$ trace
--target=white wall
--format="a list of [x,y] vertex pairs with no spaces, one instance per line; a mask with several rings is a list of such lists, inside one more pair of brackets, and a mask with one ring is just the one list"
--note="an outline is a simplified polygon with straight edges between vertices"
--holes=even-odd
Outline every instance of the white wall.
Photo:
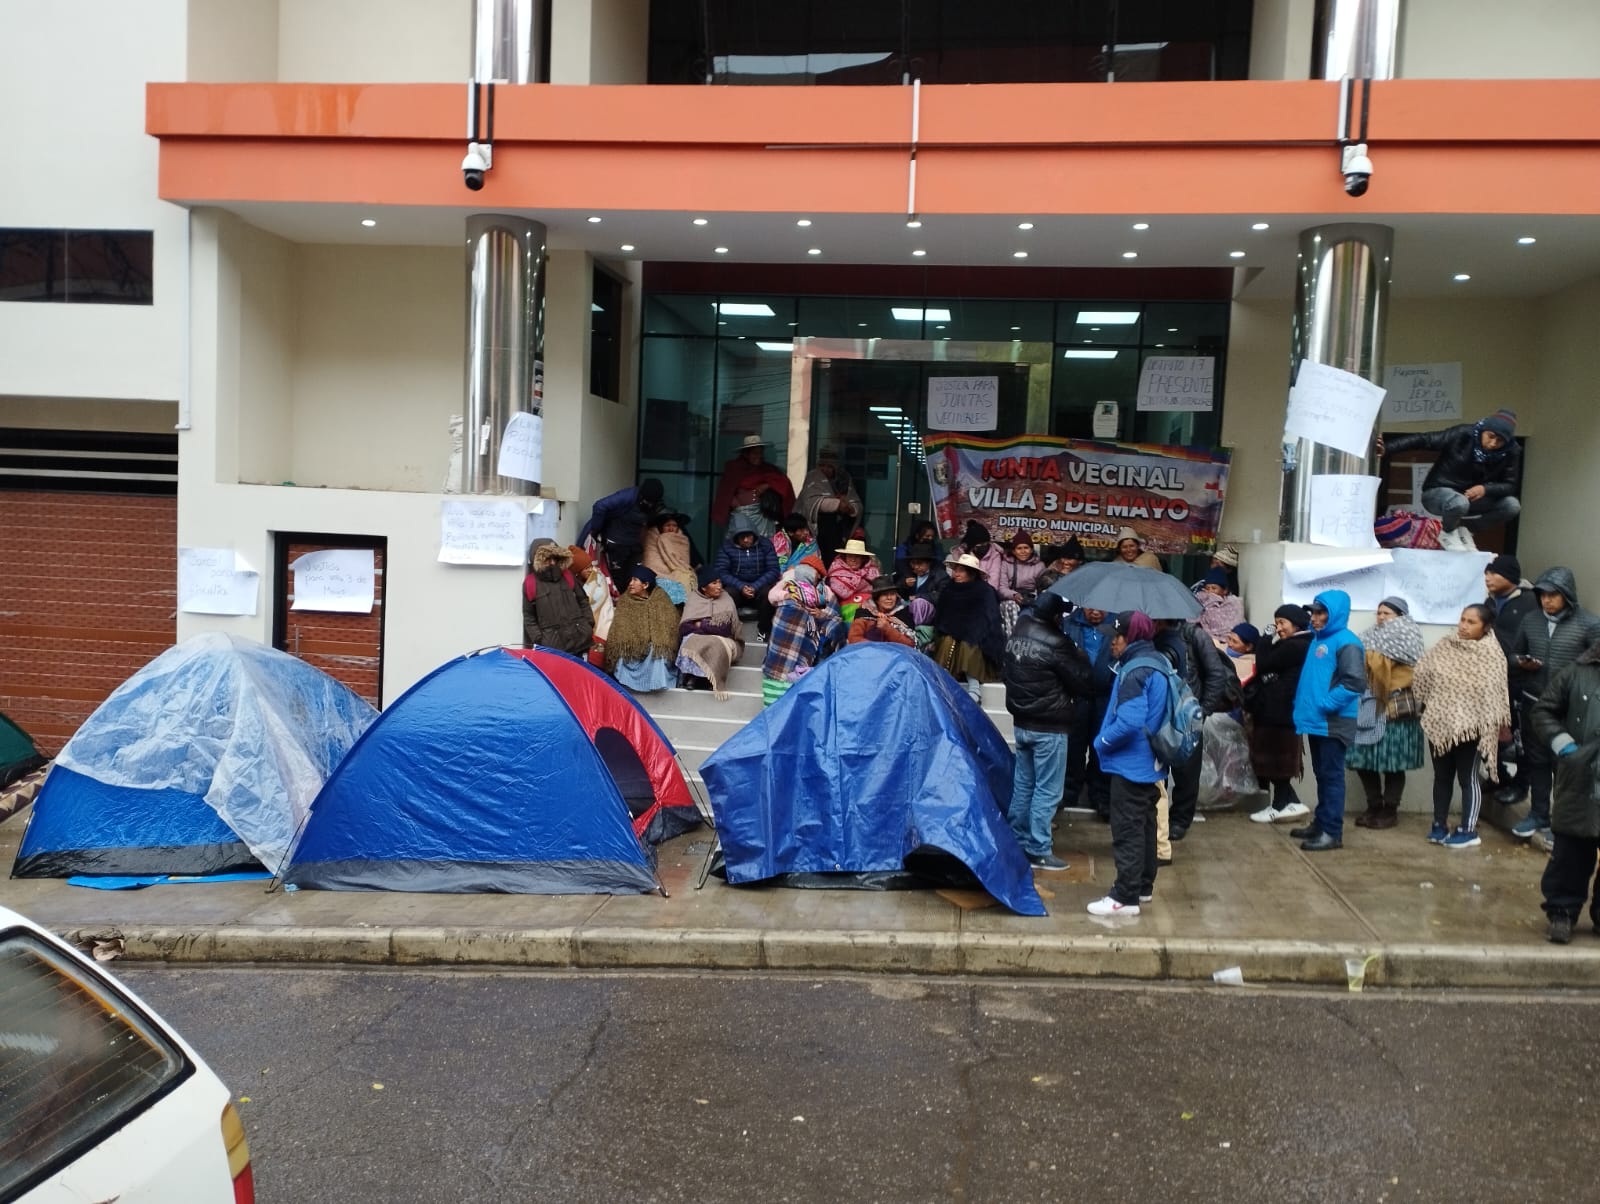
[[1407,0],[1401,9],[1398,75],[1403,78],[1595,78],[1600,72],[1600,5],[1588,0]]
[[278,0],[278,79],[283,82],[401,83],[409,82],[464,82],[470,77],[472,10],[467,0]]
[[181,285],[184,212],[157,199],[157,142],[144,134],[146,80],[182,80],[187,65],[184,0],[147,0],[135,5],[109,0],[52,5],[31,0],[0,0],[0,28],[11,51],[0,74],[0,161],[6,165],[0,187],[0,227],[24,227],[150,230],[154,232],[154,304],[149,306],[5,303],[0,324],[0,394],[174,400],[179,396],[183,297]]
[[649,0],[551,0],[550,82],[565,84],[641,84],[647,81]]
[[1303,80],[1309,78],[1314,25],[1315,0],[1255,0],[1251,36],[1249,76],[1252,80]]
[[187,57],[186,79],[197,82],[257,82],[272,81],[278,78],[278,32],[280,17],[278,0],[188,0]]

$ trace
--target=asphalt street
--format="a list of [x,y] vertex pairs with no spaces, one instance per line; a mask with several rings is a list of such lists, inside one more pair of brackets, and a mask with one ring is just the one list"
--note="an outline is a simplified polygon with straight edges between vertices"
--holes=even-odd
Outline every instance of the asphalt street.
[[1578,1201],[1600,1199],[1592,1171],[1600,1162],[1600,998],[1268,992],[1249,988],[1178,989],[908,978],[812,978],[754,975],[608,975],[312,969],[126,968],[122,976],[184,1034],[241,1097],[260,1201],[772,1202],[1271,1201]]

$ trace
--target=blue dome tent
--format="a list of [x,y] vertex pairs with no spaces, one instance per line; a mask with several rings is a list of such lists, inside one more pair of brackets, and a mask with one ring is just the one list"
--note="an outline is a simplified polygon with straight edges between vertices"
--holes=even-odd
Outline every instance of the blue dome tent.
[[496,649],[451,661],[420,681],[383,713],[325,784],[285,873],[285,883],[302,888],[402,890],[424,892],[629,893],[658,891],[653,853],[641,839],[613,770],[573,708],[577,706],[527,653]]
[[220,633],[204,633],[169,649],[123,683],[92,713],[59,754],[36,798],[13,870],[15,877],[212,875],[280,866],[322,782],[378,713],[341,683],[287,653]]
[[730,884],[785,878],[797,885],[856,885],[914,874],[944,853],[957,860],[1002,904],[1023,915],[1046,915],[1025,857],[1001,811],[1010,794],[1014,758],[999,732],[961,687],[929,658],[900,647],[862,642],[834,655],[800,680],[782,699],[721,745],[702,766]]

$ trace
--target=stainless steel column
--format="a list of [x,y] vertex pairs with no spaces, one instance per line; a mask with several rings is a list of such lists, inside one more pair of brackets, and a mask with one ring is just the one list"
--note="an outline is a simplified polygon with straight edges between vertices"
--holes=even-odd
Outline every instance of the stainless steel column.
[[[1291,378],[1302,359],[1324,364],[1379,382],[1382,372],[1393,239],[1393,229],[1376,224],[1338,224],[1309,229],[1301,233],[1297,266],[1296,301],[1291,338]],[[1305,542],[1309,533],[1311,477],[1320,474],[1369,474],[1372,456],[1356,456],[1303,438],[1284,442],[1284,482],[1280,513],[1280,538]]]
[[462,487],[464,493],[517,494],[538,493],[538,483],[500,476],[497,471],[500,442],[510,417],[521,410],[542,415],[544,307],[546,229],[543,224],[512,216],[481,214],[467,218],[468,304],[466,386]]
[[548,9],[548,0],[473,0],[472,63],[472,79],[479,82],[522,84],[540,82],[540,60]]
[[1386,80],[1394,78],[1401,0],[1325,0],[1317,6],[1317,23],[1312,50],[1312,79],[1337,80],[1344,78]]

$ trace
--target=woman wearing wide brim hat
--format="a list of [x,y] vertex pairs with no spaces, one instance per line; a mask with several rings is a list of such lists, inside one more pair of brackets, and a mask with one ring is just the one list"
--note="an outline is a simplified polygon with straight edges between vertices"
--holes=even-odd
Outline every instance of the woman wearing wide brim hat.
[[826,580],[827,586],[839,601],[841,613],[847,622],[853,621],[856,610],[870,602],[872,581],[882,572],[872,554],[858,534],[849,539],[830,564]]
[[934,618],[935,640],[929,654],[958,681],[963,681],[974,701],[981,701],[981,683],[999,681],[1005,641],[999,610],[999,596],[986,580],[982,563],[969,552],[957,551],[945,560],[951,579],[941,593]]
[[887,642],[909,647],[916,647],[916,636],[907,605],[900,595],[898,585],[893,576],[883,575],[874,579],[870,584],[871,604],[861,606],[850,627],[847,642],[852,644],[866,642]]

